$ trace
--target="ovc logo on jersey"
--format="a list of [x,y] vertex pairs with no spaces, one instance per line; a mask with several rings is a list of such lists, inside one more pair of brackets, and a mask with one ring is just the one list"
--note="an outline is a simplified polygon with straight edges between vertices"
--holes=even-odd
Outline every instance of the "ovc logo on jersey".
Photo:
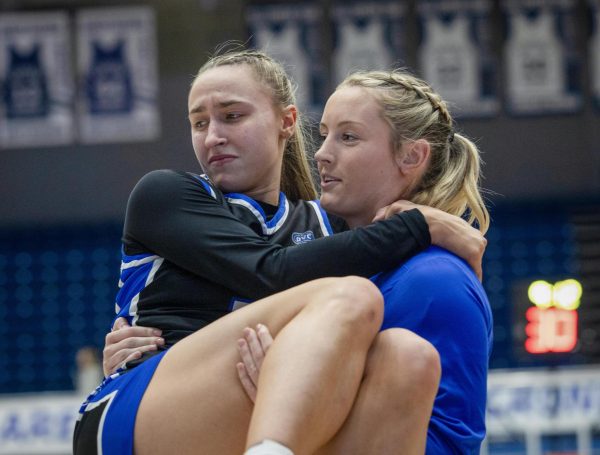
[[294,232],[292,235],[292,241],[296,244],[300,244],[305,243],[311,241],[315,239],[314,233],[310,230],[305,232],[301,233]]

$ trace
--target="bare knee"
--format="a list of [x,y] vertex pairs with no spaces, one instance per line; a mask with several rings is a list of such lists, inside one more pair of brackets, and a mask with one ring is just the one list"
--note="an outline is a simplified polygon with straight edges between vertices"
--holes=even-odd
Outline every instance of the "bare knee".
[[398,329],[409,333],[404,337],[409,339],[404,341],[407,347],[398,353],[399,361],[404,361],[406,365],[406,374],[413,378],[414,381],[418,381],[421,388],[424,393],[429,393],[433,392],[434,396],[438,388],[441,375],[441,364],[439,354],[433,345],[423,338],[411,332]]
[[423,338],[408,330],[396,328],[383,331],[377,336],[370,353],[367,366],[367,374],[374,375],[379,383],[383,400],[389,400],[391,396],[402,397],[402,400],[431,402],[435,397],[438,388],[441,375],[441,366],[439,354],[433,345]]
[[339,324],[347,324],[355,329],[363,328],[375,334],[380,328],[383,317],[383,298],[377,287],[370,281],[362,277],[348,276],[350,277],[337,278],[329,282],[322,302],[319,302],[319,309],[329,316],[336,319]]

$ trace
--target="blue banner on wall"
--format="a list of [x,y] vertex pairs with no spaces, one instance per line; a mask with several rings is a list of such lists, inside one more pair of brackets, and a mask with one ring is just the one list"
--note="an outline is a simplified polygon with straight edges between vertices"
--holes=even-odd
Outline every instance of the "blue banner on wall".
[[332,80],[334,85],[338,84],[353,71],[362,70],[386,70],[401,66],[404,57],[403,38],[403,25],[405,6],[399,2],[379,1],[381,2],[337,2],[333,4],[332,15],[334,30],[334,49],[332,59]]
[[490,0],[470,0],[440,1],[431,0],[418,3],[418,8],[421,37],[419,52],[420,67],[424,78],[451,106],[453,113],[456,117],[481,117],[495,115],[499,109],[495,72],[497,64],[491,56],[489,14],[491,4]]
[[155,27],[153,9],[146,7],[98,8],[81,10],[77,15],[77,53],[79,84],[79,96],[78,111],[80,140],[84,143],[96,143],[153,140],[160,136],[160,119],[158,101],[158,78]]
[[67,14],[60,12],[51,13],[13,13],[0,15],[0,148],[64,145],[72,142],[74,137],[73,112],[74,86],[71,74],[70,46]]
[[320,30],[321,7],[311,2],[303,2],[302,4],[286,5],[265,5],[248,7],[246,15],[250,36],[250,43],[253,47],[261,49],[281,62],[297,86],[296,96],[298,104],[302,110],[308,113],[313,113],[321,109],[327,91],[322,52],[322,38]]
[[511,114],[536,114],[569,113],[577,111],[582,105],[580,74],[581,57],[577,53],[574,34],[576,27],[574,21],[575,0],[504,0],[501,4],[505,15],[507,26],[507,36],[504,53],[504,58],[506,73],[506,86],[507,108]]

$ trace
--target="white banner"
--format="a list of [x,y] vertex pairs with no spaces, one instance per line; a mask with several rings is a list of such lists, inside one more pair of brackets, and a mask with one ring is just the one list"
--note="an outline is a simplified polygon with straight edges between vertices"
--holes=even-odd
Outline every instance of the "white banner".
[[491,372],[488,379],[487,428],[490,436],[532,433],[559,433],[570,432],[575,433],[585,428],[589,429],[600,424],[600,367],[594,368],[566,368],[559,370],[542,370]]
[[399,2],[376,2],[334,3],[332,13],[334,24],[335,36],[332,66],[332,78],[335,86],[353,71],[362,70],[387,70],[402,66],[401,62],[404,52],[402,39],[405,5]]
[[422,34],[421,44],[419,48],[419,59],[424,79],[451,105],[451,110],[456,117],[473,117],[490,116],[498,113],[499,105],[494,77],[496,65],[491,56],[490,39],[489,11],[491,7],[491,0],[468,0],[443,2],[429,1],[418,2],[418,8]]
[[325,70],[321,53],[322,37],[319,30],[321,13],[321,7],[310,2],[305,2],[292,5],[266,5],[249,7],[246,14],[251,42],[254,47],[264,51],[282,63],[290,76],[297,86],[296,96],[298,106],[308,114],[315,110],[319,110],[326,94],[326,87]]
[[95,143],[152,140],[160,136],[160,121],[158,101],[158,78],[154,14],[152,8],[141,6],[124,8],[97,8],[80,10],[77,15],[77,54],[80,89],[78,111],[80,138],[83,143]]
[[574,24],[574,0],[503,0],[502,5],[506,16],[508,33],[504,54],[506,81],[507,109],[514,114],[538,114],[574,112],[581,107],[582,101],[579,74],[580,59],[578,55],[573,31],[578,28]]
[[73,111],[74,89],[71,69],[70,46],[67,14],[60,12],[51,13],[20,13],[0,14],[0,148],[64,145],[72,142],[74,137]]
[[42,393],[38,394],[30,394],[10,397],[0,396],[0,455],[15,455],[20,454],[29,455],[40,454],[55,455],[72,453],[72,443],[73,431],[79,408],[84,399],[74,394]]

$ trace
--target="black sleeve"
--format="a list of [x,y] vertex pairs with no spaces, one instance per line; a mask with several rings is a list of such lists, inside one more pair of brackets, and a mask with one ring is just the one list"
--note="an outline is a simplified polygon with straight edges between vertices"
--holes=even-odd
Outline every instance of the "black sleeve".
[[228,287],[233,291],[250,298],[260,298],[310,280],[327,276],[359,275],[366,277],[395,266],[429,246],[430,238],[426,221],[419,211],[413,210],[363,228],[359,228],[303,244],[287,247],[269,243],[233,216],[227,208],[219,204],[191,175],[170,171],[154,171],[142,178],[131,194],[128,205],[125,226],[125,241],[136,243],[193,273]]

